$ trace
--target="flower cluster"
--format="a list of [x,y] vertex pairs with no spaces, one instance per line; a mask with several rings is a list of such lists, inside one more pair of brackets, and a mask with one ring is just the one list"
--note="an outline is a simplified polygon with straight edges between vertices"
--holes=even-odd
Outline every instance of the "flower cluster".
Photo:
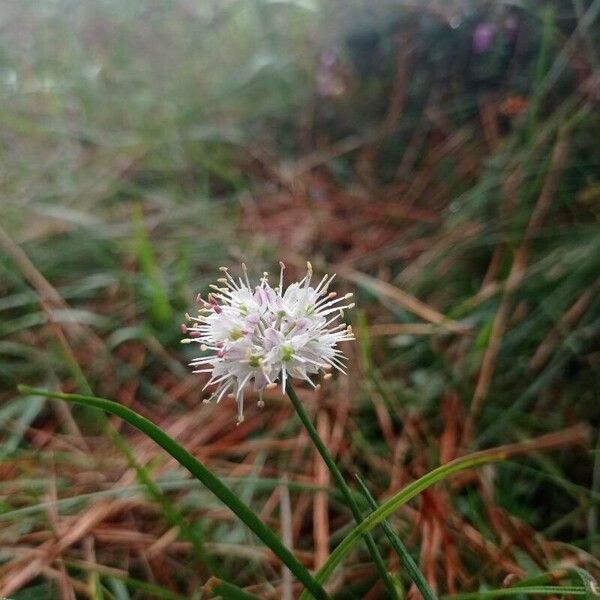
[[210,373],[211,377],[205,387],[216,385],[216,390],[205,402],[215,399],[218,403],[226,394],[234,397],[238,405],[238,423],[243,421],[244,390],[249,387],[259,394],[259,405],[263,405],[262,396],[264,389],[276,387],[279,380],[284,391],[288,377],[305,380],[316,387],[311,377],[322,371],[328,379],[332,367],[344,372],[343,354],[337,347],[339,342],[354,339],[351,327],[338,322],[344,310],[355,306],[349,301],[352,293],[339,297],[328,289],[335,276],[325,275],[316,286],[311,286],[313,268],[307,262],[307,273],[301,281],[293,283],[284,290],[283,277],[285,266],[280,262],[281,268],[278,287],[272,288],[265,272],[255,288],[250,285],[246,267],[242,264],[244,277],[234,278],[225,266],[220,268],[224,276],[218,280],[219,285],[213,285],[207,299],[196,298],[201,305],[197,318],[186,315],[192,326],[182,325],[182,331],[188,335],[182,342],[199,342],[201,350],[207,354],[191,361],[195,373]]

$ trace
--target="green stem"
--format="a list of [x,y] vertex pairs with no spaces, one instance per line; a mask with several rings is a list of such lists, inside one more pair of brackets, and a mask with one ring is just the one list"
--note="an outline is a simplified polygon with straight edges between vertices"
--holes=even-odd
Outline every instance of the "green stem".
[[[502,460],[506,458],[507,452],[501,449],[479,452],[457,459],[434,469],[422,477],[406,486],[371,513],[340,542],[329,556],[326,562],[317,573],[315,577],[320,584],[324,584],[343,559],[356,545],[364,534],[370,531],[406,503],[426,489],[455,473],[485,464]],[[308,597],[304,592],[299,598],[304,600]]]
[[[436,600],[438,599],[400,538],[388,522],[386,519],[382,523],[382,527],[392,546],[398,555],[401,563],[404,568],[421,593],[424,600]],[[378,505],[365,484],[358,474],[356,474],[357,481],[371,509],[378,510]]]
[[259,517],[226,486],[201,463],[174,440],[149,420],[130,409],[118,403],[105,399],[88,396],[55,392],[19,385],[18,390],[21,395],[36,395],[59,399],[100,409],[119,417],[144,433],[165,450],[215,495],[275,553],[313,596],[318,600],[329,600],[329,596],[306,569],[282,543],[275,533],[261,521]]
[[[288,379],[286,387],[286,391],[301,421],[308,433],[311,439],[327,466],[346,502],[352,513],[355,520],[359,525],[362,521],[363,517],[350,489],[331,455],[320,437],[304,407],[298,398],[291,384]],[[385,564],[372,536],[370,533],[366,533],[364,537],[366,544],[381,577],[393,598],[398,598],[396,588],[386,568]]]

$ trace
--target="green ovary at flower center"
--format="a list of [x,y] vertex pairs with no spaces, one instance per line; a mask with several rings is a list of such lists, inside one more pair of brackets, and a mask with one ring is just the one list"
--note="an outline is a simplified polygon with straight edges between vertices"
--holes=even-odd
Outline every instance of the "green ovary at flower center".
[[282,360],[285,362],[289,362],[292,358],[294,353],[294,349],[291,346],[287,345],[289,346],[284,346],[282,350]]
[[229,336],[232,341],[236,341],[242,337],[242,332],[241,328],[237,327],[234,327],[230,332]]
[[251,355],[249,359],[249,363],[251,367],[256,368],[260,367],[262,362],[262,360],[260,356],[255,355]]

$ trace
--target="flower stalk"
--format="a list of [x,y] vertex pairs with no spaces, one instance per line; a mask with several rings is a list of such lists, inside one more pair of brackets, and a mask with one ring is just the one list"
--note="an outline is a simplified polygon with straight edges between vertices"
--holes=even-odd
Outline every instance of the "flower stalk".
[[[355,500],[351,491],[337,465],[319,435],[303,405],[297,396],[293,387],[288,380],[286,387],[286,392],[310,438],[324,461],[344,498],[357,524],[362,523],[363,517],[359,507]],[[364,536],[364,540],[371,555],[381,578],[390,592],[392,598],[398,598],[398,594],[394,583],[387,570],[382,557],[371,534],[367,532]]]

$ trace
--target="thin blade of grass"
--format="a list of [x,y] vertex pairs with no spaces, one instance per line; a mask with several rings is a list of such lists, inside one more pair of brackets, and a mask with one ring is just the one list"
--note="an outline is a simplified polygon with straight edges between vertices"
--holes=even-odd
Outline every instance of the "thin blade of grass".
[[225,600],[260,600],[259,597],[225,581],[220,581],[217,585],[212,588],[212,591],[220,595]]
[[[437,597],[429,585],[402,541],[388,522],[386,519],[382,523],[382,527],[391,545],[397,553],[402,565],[423,596],[424,600],[437,600]],[[357,473],[355,476],[363,494],[370,507],[374,511],[378,509],[378,505],[364,482]]]
[[172,311],[167,294],[162,283],[146,230],[140,205],[139,204],[134,207],[132,218],[135,230],[135,247],[138,260],[141,269],[149,285],[151,302],[150,311],[154,322],[159,326],[169,322],[172,316]]
[[[286,387],[286,392],[306,430],[330,472],[351,511],[356,522],[361,524],[362,514],[354,497],[343,476],[314,426],[303,405],[298,398],[292,385],[288,380]],[[380,552],[370,534],[365,531],[364,540],[379,574],[390,594],[391,598],[399,598],[394,584],[388,572]]]
[[475,592],[444,596],[442,600],[476,600],[509,596],[525,595],[556,595],[563,596],[567,595],[578,596],[584,596],[586,592],[585,588],[576,586],[534,586],[530,587],[507,588],[491,590],[483,590]]
[[20,384],[18,388],[20,394],[50,397],[100,409],[119,417],[148,436],[165,450],[213,493],[276,554],[305,586],[307,594],[309,593],[319,600],[327,600],[329,596],[304,567],[282,543],[276,534],[262,522],[256,514],[200,462],[174,440],[146,418],[126,407],[110,400],[75,394],[67,394],[32,388]]
[[565,567],[554,571],[546,572],[524,579],[513,584],[511,588],[532,588],[554,583],[560,580],[569,579],[573,582],[573,587],[577,587],[577,584],[581,584],[586,593],[587,600],[593,600],[600,597],[600,589],[597,582],[592,575],[580,567]]
[[[537,438],[470,454],[454,460],[438,467],[403,488],[367,517],[344,538],[332,553],[326,563],[316,574],[315,578],[321,584],[325,583],[329,577],[347,554],[355,547],[363,534],[370,531],[402,506],[422,492],[437,483],[456,473],[486,464],[503,461],[515,455],[554,449],[565,443],[589,442],[590,433],[588,427],[579,425],[563,431],[545,435]],[[308,597],[303,593],[300,598],[304,599]]]

